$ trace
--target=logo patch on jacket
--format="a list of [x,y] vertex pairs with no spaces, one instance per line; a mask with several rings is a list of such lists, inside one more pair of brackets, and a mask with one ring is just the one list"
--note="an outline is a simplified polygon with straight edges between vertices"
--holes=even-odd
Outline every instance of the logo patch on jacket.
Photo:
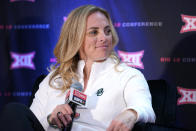
[[97,90],[97,94],[96,92],[97,96],[101,96],[102,95],[104,91],[103,88],[99,88],[101,89]]

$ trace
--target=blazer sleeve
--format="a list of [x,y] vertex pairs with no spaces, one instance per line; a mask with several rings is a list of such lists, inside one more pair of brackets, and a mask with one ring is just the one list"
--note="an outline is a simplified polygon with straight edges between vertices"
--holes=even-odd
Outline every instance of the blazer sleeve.
[[49,85],[49,80],[51,73],[49,73],[44,80],[40,83],[39,88],[35,94],[35,96],[32,103],[30,107],[30,109],[35,115],[40,122],[46,131],[46,129],[47,129],[49,125],[47,121],[47,116],[49,115],[45,113],[45,109],[49,95],[48,97],[48,89],[50,88]]
[[152,107],[151,96],[148,85],[143,75],[140,71],[136,70],[130,73],[133,74],[127,81],[125,85],[124,92],[124,96],[125,102],[127,106],[126,110],[127,109],[134,109],[137,113],[137,121],[145,122],[155,122],[155,115],[154,111]]

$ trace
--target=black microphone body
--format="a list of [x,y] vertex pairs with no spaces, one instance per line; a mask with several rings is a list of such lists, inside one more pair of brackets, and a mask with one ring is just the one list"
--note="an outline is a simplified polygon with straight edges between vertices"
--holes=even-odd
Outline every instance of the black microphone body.
[[[70,98],[67,98],[66,101],[69,101],[68,104],[71,108],[73,112],[71,115],[72,120],[71,123],[70,123],[61,131],[71,131],[73,121],[76,111],[77,104],[73,102],[68,100]],[[73,88],[79,91],[82,91],[83,90],[83,86],[78,82],[73,82],[73,84],[69,87],[72,88]]]
[[76,111],[77,104],[74,103],[70,101],[68,104],[71,108],[73,112],[71,115],[72,120],[71,123],[68,124],[63,131],[71,131],[73,121]]

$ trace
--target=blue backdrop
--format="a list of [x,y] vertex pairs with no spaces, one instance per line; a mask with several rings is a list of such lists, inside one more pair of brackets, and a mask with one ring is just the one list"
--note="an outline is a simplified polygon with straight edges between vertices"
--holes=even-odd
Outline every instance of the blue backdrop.
[[177,113],[176,126],[189,129],[196,130],[195,120],[196,122],[196,90],[195,77],[196,71],[195,67],[196,61],[196,31],[196,1],[192,0],[185,1],[183,0],[158,0],[97,0],[14,0],[0,0],[0,7],[0,73],[0,110],[6,104],[13,101],[27,104],[31,94],[32,86],[35,80],[39,75],[48,73],[46,68],[55,63],[55,59],[53,55],[53,50],[58,39],[61,27],[67,16],[71,10],[81,5],[88,4],[93,4],[105,8],[111,15],[115,27],[118,33],[120,40],[116,48],[115,48],[121,59],[129,65],[138,69],[143,72],[147,80],[154,79],[165,79],[171,87],[176,89],[179,95],[177,103]]

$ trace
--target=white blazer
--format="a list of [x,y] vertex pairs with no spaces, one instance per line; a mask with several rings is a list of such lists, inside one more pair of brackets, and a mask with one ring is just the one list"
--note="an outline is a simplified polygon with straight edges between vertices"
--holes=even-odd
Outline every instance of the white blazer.
[[[137,112],[138,116],[137,121],[148,122],[155,122],[155,115],[153,109],[152,110],[151,97],[148,85],[142,73],[139,71],[124,64],[119,65],[115,69],[115,62],[112,58],[108,58],[105,62],[97,62],[93,63],[87,87],[84,93],[88,95],[87,108],[83,108],[77,107],[76,112],[80,113],[80,117],[73,121],[72,131],[105,131],[111,122],[117,115],[125,110],[129,109],[133,109]],[[41,83],[39,86],[39,90],[36,92],[35,97],[32,104],[30,108],[36,116],[46,131],[50,131],[49,130],[53,131],[58,130],[50,127],[47,121],[47,115],[50,114],[57,105],[65,103],[65,97],[67,92],[61,94],[62,91],[51,88],[48,83],[50,77],[53,72],[51,72]],[[78,64],[78,68],[77,72],[79,77],[79,81],[82,85],[84,84],[83,77],[83,71],[85,64],[83,60],[80,60]],[[57,86],[59,85],[53,81]]]

